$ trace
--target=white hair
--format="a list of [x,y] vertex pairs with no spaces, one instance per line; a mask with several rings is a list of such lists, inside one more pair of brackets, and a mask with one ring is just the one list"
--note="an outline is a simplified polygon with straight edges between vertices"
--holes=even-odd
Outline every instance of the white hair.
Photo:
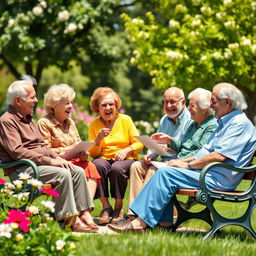
[[243,110],[247,109],[247,104],[245,98],[243,94],[237,87],[232,84],[228,83],[218,83],[212,88],[215,89],[220,88],[217,98],[220,100],[229,98],[231,100],[231,104],[234,110],[235,109],[239,110]]
[[189,99],[196,95],[199,95],[197,103],[198,103],[199,108],[203,110],[207,110],[209,115],[214,115],[214,110],[210,107],[211,103],[211,97],[212,93],[208,90],[201,88],[196,88],[196,89],[189,93],[188,98]]
[[9,87],[7,91],[7,100],[6,100],[8,105],[12,105],[14,102],[15,97],[18,96],[22,98],[28,95],[27,94],[26,88],[31,87],[33,87],[33,85],[32,81],[28,80],[19,80],[14,82],[13,82]]
[[66,84],[59,84],[57,85],[52,85],[44,95],[44,105],[45,109],[48,114],[52,114],[54,112],[53,108],[61,102],[61,100],[65,99],[72,100],[74,99],[76,94],[73,88]]

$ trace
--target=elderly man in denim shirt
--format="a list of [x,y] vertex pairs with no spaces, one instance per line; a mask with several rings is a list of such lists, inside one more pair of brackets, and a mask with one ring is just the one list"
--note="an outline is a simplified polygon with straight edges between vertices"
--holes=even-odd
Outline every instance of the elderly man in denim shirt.
[[[154,228],[158,223],[162,224],[171,223],[173,218],[172,214],[173,208],[172,198],[178,188],[199,188],[199,176],[202,168],[208,164],[214,162],[223,162],[232,166],[243,167],[249,164],[256,149],[256,133],[253,125],[243,112],[247,107],[243,94],[234,85],[226,83],[221,83],[214,86],[212,96],[212,106],[215,110],[219,126],[210,138],[208,142],[196,155],[193,161],[187,162],[180,159],[170,161],[167,167],[160,168],[136,198],[130,208],[138,217],[132,221],[118,225],[110,224],[110,228],[117,231],[126,231],[144,232],[147,226]],[[222,168],[213,168],[206,177],[206,182],[209,189],[227,191],[235,189],[242,177],[242,174]]]

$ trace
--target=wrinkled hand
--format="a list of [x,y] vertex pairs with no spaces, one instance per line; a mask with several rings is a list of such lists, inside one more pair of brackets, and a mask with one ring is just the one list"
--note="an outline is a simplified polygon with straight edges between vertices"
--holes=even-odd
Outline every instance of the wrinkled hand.
[[58,157],[56,158],[51,160],[51,164],[50,162],[51,165],[60,167],[71,170],[74,170],[75,168],[74,164],[60,157]]
[[164,133],[156,133],[152,135],[151,134],[151,139],[158,143],[170,144],[172,140],[172,137],[171,137]]
[[104,128],[100,129],[98,134],[95,140],[96,144],[100,144],[101,140],[105,138],[107,136],[108,136],[111,131],[109,128]]
[[121,161],[125,159],[127,155],[127,152],[124,150],[122,150],[118,152],[114,157],[115,160],[117,161]]
[[168,161],[167,166],[176,167],[187,169],[188,169],[188,163],[179,159],[173,159],[175,160]]
[[146,154],[144,157],[144,163],[148,165],[151,165],[151,162],[153,158],[153,155],[151,154]]
[[83,151],[78,154],[78,159],[79,157],[80,161],[87,161],[88,157],[90,154],[88,151]]

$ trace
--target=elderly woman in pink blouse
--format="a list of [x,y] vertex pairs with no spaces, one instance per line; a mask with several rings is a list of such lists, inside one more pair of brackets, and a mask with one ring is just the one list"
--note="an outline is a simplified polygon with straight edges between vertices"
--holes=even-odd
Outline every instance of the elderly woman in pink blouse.
[[[73,89],[69,86],[65,84],[60,84],[51,86],[47,92],[44,97],[44,104],[47,115],[40,119],[38,122],[39,129],[43,137],[43,140],[46,146],[50,148],[61,157],[62,157],[74,147],[77,143],[81,141],[78,131],[73,120],[69,118],[71,113],[72,106],[72,102],[75,97],[75,93]],[[81,167],[85,170],[85,173],[91,198],[93,199],[94,197],[97,186],[97,184],[100,180],[100,176],[95,165],[91,162],[87,161],[88,156],[88,152],[83,152],[79,153],[76,157],[72,159],[67,159],[72,162],[72,163]],[[94,229],[98,228],[93,222],[91,216],[88,216],[87,224],[88,224]]]

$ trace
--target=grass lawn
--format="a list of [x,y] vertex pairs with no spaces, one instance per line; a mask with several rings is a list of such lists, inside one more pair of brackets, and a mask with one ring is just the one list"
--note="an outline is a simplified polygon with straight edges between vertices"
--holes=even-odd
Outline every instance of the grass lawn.
[[[149,230],[143,234],[120,234],[116,235],[98,234],[89,235],[87,234],[81,237],[81,240],[77,246],[77,251],[78,255],[91,255],[95,256],[99,255],[104,256],[116,255],[120,256],[125,255],[154,255],[158,256],[167,255],[221,255],[219,256],[228,255],[255,255],[256,247],[255,239],[246,231],[239,227],[230,226],[232,227],[226,227],[218,234],[211,239],[207,240],[203,240],[204,232],[200,231],[185,231],[173,233],[159,229]],[[221,210],[223,216],[238,216],[246,209],[246,203],[231,203],[217,202],[216,207]],[[210,225],[198,220],[193,220],[185,223],[183,227],[202,229],[208,229]],[[94,216],[99,216],[101,210],[101,206],[98,200],[94,200],[95,208],[92,214]],[[125,210],[127,210],[128,204],[128,190],[124,202]],[[256,230],[256,215],[254,211],[253,221],[253,225]],[[192,208],[196,211],[200,209],[203,206],[198,205]],[[240,187],[246,187],[248,183],[244,182]],[[184,197],[180,197],[181,201],[185,199]],[[113,204],[113,200],[111,200],[112,206]],[[0,171],[0,177],[2,176]]]

